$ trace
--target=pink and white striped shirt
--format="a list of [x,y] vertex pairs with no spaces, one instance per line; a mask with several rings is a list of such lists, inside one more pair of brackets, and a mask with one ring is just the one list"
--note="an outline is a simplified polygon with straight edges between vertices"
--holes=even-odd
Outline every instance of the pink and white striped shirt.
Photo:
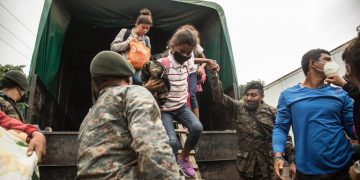
[[[168,99],[166,100],[165,104],[161,106],[161,110],[164,111],[172,111],[177,109],[184,105],[187,101],[188,95],[188,76],[194,66],[194,58],[193,54],[192,57],[182,65],[177,62],[174,58],[172,54],[169,53],[168,57],[170,62],[170,67],[168,72],[168,76],[170,83],[170,91],[168,95]],[[161,59],[157,61],[161,61]]]

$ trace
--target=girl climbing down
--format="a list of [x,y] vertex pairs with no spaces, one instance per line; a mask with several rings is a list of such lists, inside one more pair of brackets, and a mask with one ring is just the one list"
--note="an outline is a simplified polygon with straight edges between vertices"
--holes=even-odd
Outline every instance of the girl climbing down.
[[[189,153],[196,145],[202,133],[203,129],[202,125],[198,119],[191,110],[189,110],[187,106],[188,88],[188,80],[189,72],[191,72],[194,64],[189,61],[190,59],[194,58],[192,53],[197,43],[197,38],[191,30],[184,28],[179,28],[171,38],[168,44],[169,46],[169,55],[165,58],[157,60],[162,63],[168,70],[167,74],[170,82],[170,91],[166,102],[161,107],[161,113],[162,121],[168,135],[171,147],[172,147],[174,154],[177,154],[177,160],[178,164],[185,176],[194,177],[196,174],[190,161],[189,160]],[[177,121],[183,125],[190,131],[184,147],[180,154],[178,154],[179,144],[175,131],[173,121]],[[151,79],[144,86],[152,91],[162,85],[155,80]]]

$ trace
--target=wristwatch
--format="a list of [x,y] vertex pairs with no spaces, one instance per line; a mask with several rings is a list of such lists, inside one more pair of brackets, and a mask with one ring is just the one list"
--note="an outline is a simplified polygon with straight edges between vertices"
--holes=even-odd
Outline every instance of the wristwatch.
[[358,174],[360,174],[360,162],[358,161],[357,160],[354,164],[354,171]]

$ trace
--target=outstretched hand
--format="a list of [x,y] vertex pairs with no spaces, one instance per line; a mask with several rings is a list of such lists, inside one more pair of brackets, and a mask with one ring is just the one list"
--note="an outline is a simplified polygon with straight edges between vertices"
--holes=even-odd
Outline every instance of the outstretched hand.
[[38,159],[38,162],[41,162],[42,158],[42,157],[46,155],[46,141],[45,136],[41,133],[36,131],[32,133],[32,138],[29,143],[29,146],[27,151],[27,155],[30,156],[32,155],[33,151],[35,151],[37,155]]
[[220,67],[215,61],[212,61],[208,62],[208,63],[207,67],[212,74],[215,74],[220,71]]

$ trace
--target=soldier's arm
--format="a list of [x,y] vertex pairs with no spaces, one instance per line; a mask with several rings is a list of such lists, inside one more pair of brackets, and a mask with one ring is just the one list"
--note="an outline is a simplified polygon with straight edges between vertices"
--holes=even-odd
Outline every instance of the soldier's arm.
[[168,138],[160,117],[160,111],[155,100],[149,91],[142,87],[137,87],[128,91],[126,99],[126,116],[129,122],[129,127],[133,140],[131,145],[138,155],[138,163],[141,176],[147,179],[179,179],[179,171],[175,159],[175,157],[169,144]]
[[217,74],[218,73],[212,73],[212,94],[214,102],[217,103],[221,104],[223,106],[228,109],[233,109],[231,108],[236,107],[242,104],[241,102],[232,98],[227,95],[224,94],[223,91],[222,83],[221,83]]
[[111,44],[111,51],[114,51],[119,53],[124,52],[126,52],[129,48],[129,42],[130,42],[132,38],[127,38],[129,39],[124,40],[124,37],[126,33],[127,29],[122,29],[118,34],[114,40]]

